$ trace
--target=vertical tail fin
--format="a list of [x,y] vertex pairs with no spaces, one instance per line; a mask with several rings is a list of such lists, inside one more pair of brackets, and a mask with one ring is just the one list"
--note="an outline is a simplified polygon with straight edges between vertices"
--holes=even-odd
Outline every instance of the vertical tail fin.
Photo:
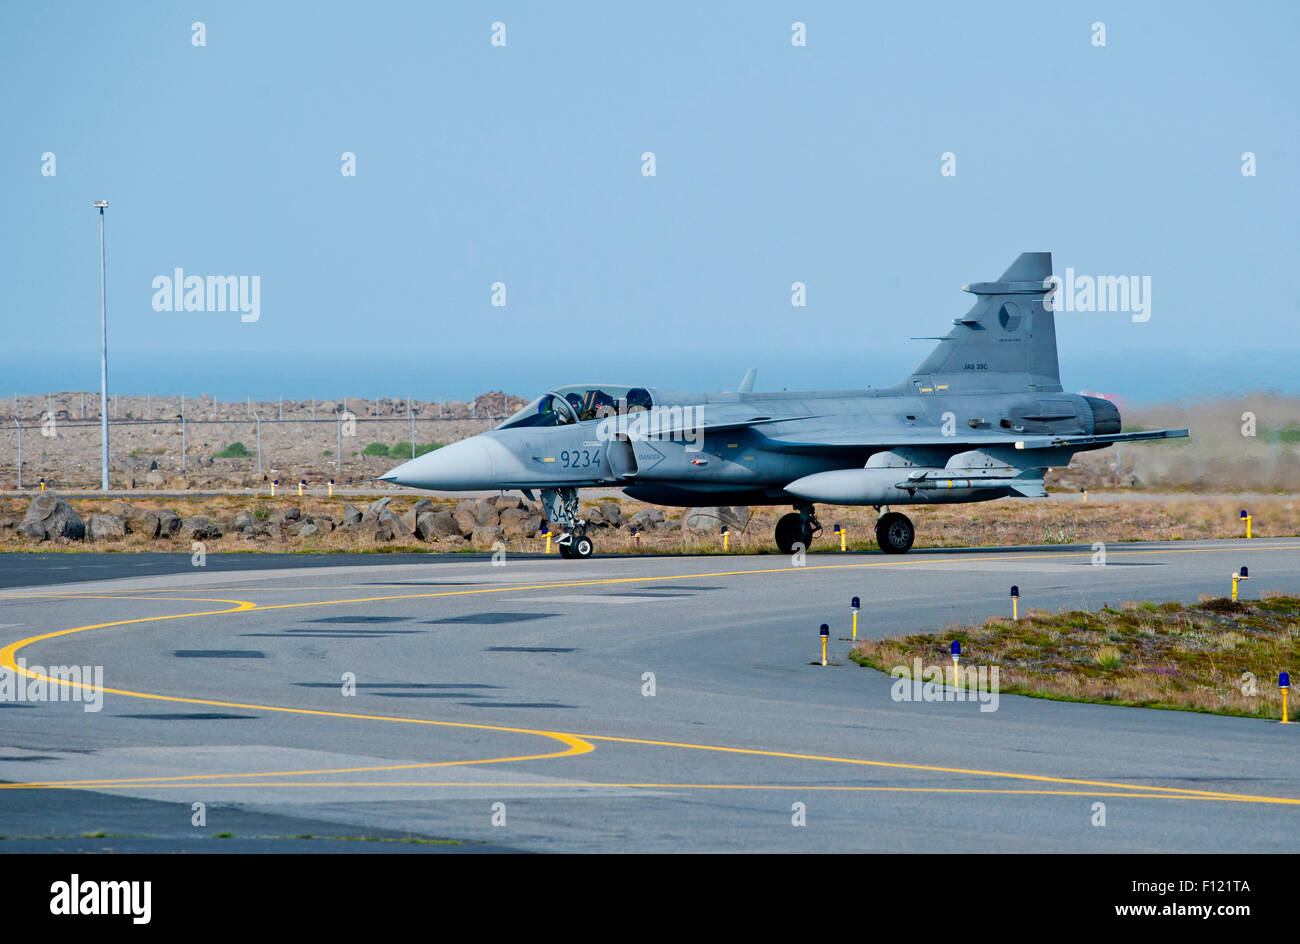
[[1052,264],[1050,252],[1023,252],[996,282],[973,283],[962,288],[978,297],[970,312],[954,321],[953,328],[909,378],[917,387],[966,392],[1056,391],[1061,389],[1057,353],[1053,310],[1044,305]]

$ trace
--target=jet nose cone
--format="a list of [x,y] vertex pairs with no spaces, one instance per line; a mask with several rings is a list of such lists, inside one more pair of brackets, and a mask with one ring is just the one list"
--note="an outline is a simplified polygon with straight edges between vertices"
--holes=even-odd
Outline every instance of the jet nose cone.
[[402,485],[424,489],[450,491],[489,489],[493,487],[494,470],[493,453],[501,448],[497,443],[495,451],[480,436],[472,438],[448,445],[402,464],[383,475],[379,479]]

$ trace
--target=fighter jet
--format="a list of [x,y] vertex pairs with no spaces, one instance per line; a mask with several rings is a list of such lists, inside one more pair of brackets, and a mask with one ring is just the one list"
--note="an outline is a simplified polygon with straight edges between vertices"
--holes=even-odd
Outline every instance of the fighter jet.
[[568,558],[589,558],[594,548],[579,506],[580,487],[617,487],[633,499],[668,506],[789,504],[794,509],[775,524],[775,544],[785,554],[807,546],[821,531],[815,504],[869,505],[881,512],[874,531],[882,552],[907,553],[916,538],[912,520],[892,507],[1045,496],[1044,477],[1048,468],[1067,466],[1075,454],[1124,442],[1188,437],[1188,429],[1122,432],[1119,410],[1109,400],[1063,392],[1058,368],[1050,252],[1023,253],[997,280],[963,286],[976,300],[911,375],[891,387],[815,392],[754,392],[752,368],[735,393],[703,394],[627,385],[590,383],[558,387],[532,401],[493,430],[447,446],[396,467],[380,479],[411,487],[443,491],[521,490],[531,501],[539,490],[548,520],[560,526],[559,553]]

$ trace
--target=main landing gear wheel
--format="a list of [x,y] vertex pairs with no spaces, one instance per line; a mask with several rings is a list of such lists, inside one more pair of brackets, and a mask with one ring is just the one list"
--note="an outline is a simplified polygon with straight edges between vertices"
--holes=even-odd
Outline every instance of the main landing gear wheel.
[[798,513],[789,513],[779,519],[775,529],[775,541],[780,552],[784,554],[790,554],[794,552],[794,544],[801,543],[806,551],[810,545],[813,535],[813,529],[802,521],[802,516]]
[[877,542],[882,552],[888,554],[898,554],[905,553],[914,545],[915,529],[911,520],[901,513],[889,512],[878,519],[875,530]]

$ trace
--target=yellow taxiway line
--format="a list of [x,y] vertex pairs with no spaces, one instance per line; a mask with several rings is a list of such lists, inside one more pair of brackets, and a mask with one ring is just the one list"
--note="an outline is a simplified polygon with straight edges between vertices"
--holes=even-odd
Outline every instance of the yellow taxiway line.
[[[595,741],[959,775],[1010,779],[1120,791],[1108,795],[1174,799],[1195,799],[1300,805],[1300,799],[1175,788],[974,769],[666,741],[574,733],[472,723],[330,711],[286,706],[264,705],[104,688],[106,693],[151,700],[240,709],[534,735],[560,741],[566,750],[543,754],[381,767],[229,774],[208,774],[185,777],[37,782],[0,785],[0,789],[64,789],[76,787],[165,785],[204,780],[210,786],[220,786],[216,781],[240,777],[272,777],[512,762],[573,756],[593,751]],[[7,599],[51,598],[158,599],[172,601],[231,603],[227,609],[136,618],[63,629],[19,640],[0,649],[0,667],[54,684],[84,688],[88,685],[53,679],[17,665],[18,651],[41,641],[93,630],[178,619],[258,611],[469,595],[646,582],[905,565],[910,561],[880,561],[657,576],[644,576],[458,589],[423,593],[264,605],[248,601],[213,598],[146,597],[111,594],[2,594]],[[1040,793],[1067,795],[1104,795],[1096,792],[969,790],[964,788],[872,787],[844,787],[846,789],[930,792]],[[1047,554],[955,558],[947,563],[1091,556],[1090,551]],[[1223,552],[1226,548],[1181,548],[1115,551],[1120,554]],[[399,786],[438,786],[427,783],[378,782],[373,784],[346,781],[336,784],[305,782],[298,786],[352,785]],[[780,789],[758,785],[693,785],[699,789]],[[1300,550],[1298,545],[1266,548],[1270,550]],[[495,786],[507,788],[513,785],[505,781]]]

